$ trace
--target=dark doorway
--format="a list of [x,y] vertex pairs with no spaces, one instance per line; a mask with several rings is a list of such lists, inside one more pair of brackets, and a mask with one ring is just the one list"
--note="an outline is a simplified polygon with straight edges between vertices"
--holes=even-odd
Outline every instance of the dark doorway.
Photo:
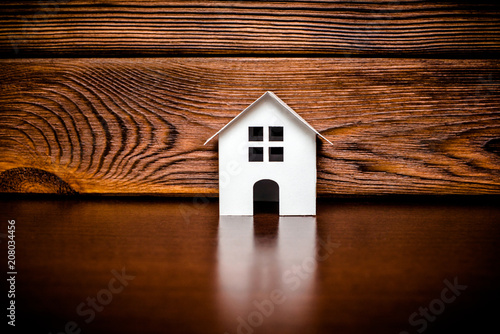
[[274,214],[279,215],[279,185],[274,181],[265,179],[259,181],[254,184],[253,189],[253,195],[254,215],[263,213],[270,214]]

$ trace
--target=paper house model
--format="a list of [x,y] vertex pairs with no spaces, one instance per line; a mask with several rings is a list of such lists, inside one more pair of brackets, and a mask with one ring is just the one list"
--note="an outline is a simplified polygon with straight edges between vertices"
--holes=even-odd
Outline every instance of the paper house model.
[[254,215],[254,202],[265,201],[278,202],[280,216],[291,216],[296,215],[307,216],[316,214],[316,135],[330,143],[301,117],[272,92],[266,92],[205,142],[205,145],[218,135],[219,173],[219,207],[220,215]]

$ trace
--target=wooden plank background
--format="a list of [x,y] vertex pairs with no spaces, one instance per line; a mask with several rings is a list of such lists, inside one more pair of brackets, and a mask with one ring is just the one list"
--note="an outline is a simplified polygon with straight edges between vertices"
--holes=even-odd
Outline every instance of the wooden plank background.
[[261,2],[257,1],[105,1],[47,1],[4,2],[0,6],[0,146],[0,192],[34,192],[120,194],[217,195],[218,179],[216,142],[203,146],[204,141],[268,89],[273,91],[333,143],[332,147],[318,141],[318,194],[324,195],[435,194],[500,194],[500,60],[500,6],[469,1],[389,1],[357,2],[318,1]]
[[50,1],[9,1],[2,3],[0,19],[0,54],[24,56],[117,56],[158,56],[181,54],[307,54],[401,56],[434,55],[457,57],[466,54],[497,54],[500,49],[500,7],[498,3],[479,1],[416,1],[412,0],[394,1],[381,0],[357,1],[149,1],[140,0],[124,1],[54,0]]
[[268,89],[274,91],[335,145],[320,145],[318,190],[320,194],[447,193],[489,193],[499,191],[500,158],[495,150],[500,134],[499,60],[371,59],[226,59],[214,58],[142,59],[94,59],[10,60],[2,62],[2,123],[0,169],[7,170],[21,166],[41,169],[56,174],[78,192],[116,193],[215,193],[217,189],[217,162],[216,141],[204,147],[203,142]]

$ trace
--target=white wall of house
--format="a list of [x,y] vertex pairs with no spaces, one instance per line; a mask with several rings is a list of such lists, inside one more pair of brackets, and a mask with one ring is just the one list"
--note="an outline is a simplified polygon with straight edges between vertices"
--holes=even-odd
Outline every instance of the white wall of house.
[[[270,95],[265,95],[219,134],[219,177],[220,215],[253,215],[253,187],[256,182],[263,179],[270,179],[279,184],[279,209],[280,215],[316,215],[316,134],[300,120]],[[283,141],[269,141],[269,126],[284,126]],[[263,141],[249,141],[249,126],[260,126],[264,127]],[[263,162],[249,162],[249,147],[263,147]],[[269,161],[269,147],[283,147],[283,162]]]

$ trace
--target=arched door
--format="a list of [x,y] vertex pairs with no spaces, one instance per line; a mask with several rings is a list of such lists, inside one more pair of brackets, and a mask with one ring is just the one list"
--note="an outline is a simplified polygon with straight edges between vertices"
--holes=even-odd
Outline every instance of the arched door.
[[253,205],[254,209],[253,211],[254,215],[260,213],[275,213],[279,215],[279,185],[275,181],[267,179],[263,179],[255,183],[253,187]]

